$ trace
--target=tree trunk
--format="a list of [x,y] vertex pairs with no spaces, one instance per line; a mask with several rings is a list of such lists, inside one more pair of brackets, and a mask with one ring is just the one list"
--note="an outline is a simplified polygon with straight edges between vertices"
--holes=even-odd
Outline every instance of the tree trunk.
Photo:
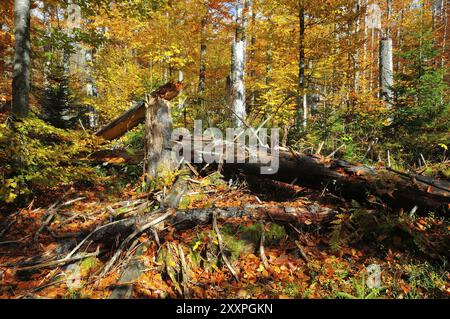
[[307,107],[305,93],[305,42],[304,44],[305,36],[305,13],[304,0],[299,0],[299,38],[299,72],[298,85],[297,100],[298,114],[297,125],[301,125],[305,131],[307,124]]
[[308,206],[298,207],[269,206],[257,205],[248,205],[244,207],[205,208],[201,209],[178,210],[167,220],[178,230],[183,230],[192,228],[201,225],[210,224],[213,212],[217,213],[217,219],[225,221],[231,218],[248,217],[254,220],[267,220],[284,223],[305,224],[303,223],[318,225],[326,222],[332,220],[336,213],[332,209],[313,204]]
[[[74,30],[81,28],[81,7],[77,4],[71,2],[70,0],[67,9],[67,34],[72,41],[74,37]],[[74,74],[80,70],[85,67],[84,59],[85,51],[78,43],[72,42],[71,44],[73,47],[74,52],[69,54],[68,69],[70,75]]]
[[[250,42],[251,49],[250,52],[250,61],[252,65],[252,68],[249,75],[251,81],[255,81],[256,72],[255,71],[255,66],[256,60],[255,62],[256,53],[255,49],[256,41],[256,31],[255,33],[256,25],[256,13],[253,9],[251,5],[249,8],[249,15],[251,18],[252,32]],[[257,96],[257,91],[255,87],[256,86],[253,86],[250,95],[250,103],[247,110],[250,114],[255,109],[255,105]]]
[[158,97],[150,97],[146,104],[145,119],[145,152],[144,167],[147,186],[155,178],[162,175],[165,172],[174,170],[176,167],[176,162],[172,159],[171,144],[171,137],[173,125],[173,121],[171,115],[170,106],[168,102]]
[[[246,175],[255,176],[287,183],[294,183],[301,186],[328,192],[345,198],[357,200],[363,202],[373,202],[377,197],[391,207],[398,208],[411,209],[416,205],[419,209],[418,213],[425,214],[431,211],[439,214],[448,214],[450,206],[450,185],[448,181],[431,179],[424,176],[408,174],[394,171],[390,169],[377,169],[361,164],[353,164],[337,159],[324,158],[316,155],[307,155],[281,151],[278,157],[261,153],[255,154],[259,160],[255,163],[249,163],[249,154],[245,155],[244,163],[238,161],[237,155],[230,161],[223,163],[223,167],[226,173],[240,172]],[[261,169],[279,160],[279,168],[274,175],[261,174]],[[190,146],[192,153],[191,158],[200,158],[204,155],[201,148],[196,150]],[[192,141],[184,141],[180,144],[188,143]],[[117,153],[116,160],[121,155]],[[112,153],[108,158],[113,158]]]
[[[424,214],[431,212],[448,214],[450,206],[450,182],[433,180],[423,176],[395,172],[389,169],[377,169],[361,164],[352,164],[342,160],[282,151],[277,154],[272,155],[259,151],[250,154],[247,150],[244,160],[235,154],[230,161],[223,163],[224,170],[231,172],[241,172],[245,174],[290,183],[295,183],[302,186],[329,192],[345,198],[372,202],[376,197],[380,199],[391,207],[411,209],[416,205],[420,212]],[[273,174],[262,174],[262,168],[266,168],[266,173],[269,163],[278,163],[279,169]],[[203,158],[204,152],[199,148],[184,148],[192,150],[191,158]],[[258,161],[250,162],[250,156]],[[180,144],[187,143],[192,143],[192,141],[184,141]],[[228,146],[224,145],[224,155]],[[225,160],[228,156],[222,156]]]
[[403,176],[388,170],[373,168],[359,164],[351,164],[338,159],[334,160],[313,156],[293,154],[282,152],[280,156],[279,171],[273,175],[260,175],[260,167],[265,167],[268,160],[274,160],[270,158],[261,160],[258,164],[226,164],[224,168],[230,168],[247,174],[289,183],[295,183],[299,185],[319,190],[325,190],[338,196],[359,201],[374,201],[374,195],[390,206],[396,208],[412,209],[416,205],[419,209],[419,213],[426,214],[430,211],[448,215],[450,202],[450,183],[443,181],[434,181],[422,176]]
[[206,54],[207,50],[206,37],[207,17],[207,13],[202,17],[201,22],[200,45],[200,64],[199,77],[198,92],[199,96],[203,95],[204,92],[206,88]]
[[[184,113],[185,115],[185,98],[180,98],[178,104],[178,108],[180,116]],[[183,83],[184,81],[184,72],[180,70],[178,72],[178,81],[179,83]],[[183,89],[181,89],[180,92],[180,94],[183,94]]]
[[138,102],[134,103],[133,107],[120,116],[110,123],[95,133],[95,135],[99,136],[107,140],[113,140],[121,137],[127,132],[135,127],[141,123],[145,121],[145,103],[143,100]]
[[16,117],[27,117],[29,110],[30,76],[30,56],[31,52],[30,39],[30,0],[15,0],[14,4],[15,22],[15,56],[13,76],[12,89],[13,94],[12,111]]
[[387,0],[387,24],[384,36],[380,39],[379,60],[379,76],[380,98],[386,102],[388,107],[392,107],[393,97],[392,86],[393,88],[393,43],[391,35],[392,23],[391,19],[392,11],[392,0]]
[[233,114],[232,116],[234,127],[242,127],[245,125],[243,121],[246,117],[245,85],[244,81],[246,60],[246,32],[247,26],[246,9],[249,4],[248,0],[237,0],[235,11],[236,29],[234,42],[232,48],[232,54],[231,99]]
[[393,93],[392,89],[393,85],[393,51],[392,38],[388,37],[383,38],[380,42],[380,58],[379,77],[381,98],[385,101],[390,108],[392,105],[393,97]]
[[[141,101],[135,102],[132,108],[124,113],[120,116],[96,132],[95,135],[99,136],[107,140],[113,140],[119,138],[132,129],[145,121],[146,108],[145,107],[146,101],[142,100]],[[179,91],[177,92],[173,92],[173,94],[165,94],[164,99],[168,101],[172,100],[178,95]],[[158,95],[156,93],[162,91],[162,88],[166,87],[171,83],[167,83],[156,90],[149,95],[150,96]]]
[[[441,59],[441,64],[442,76],[443,80],[445,78],[446,70],[446,55],[448,54],[447,45],[447,41],[448,21],[448,15],[447,10],[448,12],[447,4],[448,6],[448,0],[444,0],[442,6],[442,10],[441,8],[442,15],[441,19],[443,24],[443,33]],[[444,97],[444,94],[442,94],[442,101]]]
[[356,12],[357,18],[356,16],[355,36],[356,42],[353,65],[354,71],[354,77],[353,90],[356,94],[359,90],[359,50],[360,28],[360,18],[361,4],[361,0],[358,0],[356,6]]
[[[402,9],[400,13],[400,20],[399,24],[397,28],[397,40],[396,44],[397,48],[401,48],[403,44],[403,35],[402,31],[404,18],[404,10]],[[401,71],[401,59],[397,57],[396,70],[394,70],[398,73],[402,72]]]

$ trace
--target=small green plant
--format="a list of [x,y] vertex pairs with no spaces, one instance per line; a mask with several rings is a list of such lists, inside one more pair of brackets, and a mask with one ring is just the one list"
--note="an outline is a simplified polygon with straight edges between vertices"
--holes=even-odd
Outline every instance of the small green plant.
[[292,282],[290,283],[288,283],[283,287],[282,292],[283,294],[288,296],[292,298],[295,298],[299,296],[300,290],[301,288],[299,284]]
[[405,268],[408,273],[409,277],[407,281],[410,288],[408,292],[405,297],[409,299],[426,298],[440,298],[444,295],[440,288],[445,287],[446,277],[445,272],[439,272],[433,267],[429,263],[425,262],[425,263],[417,265],[406,265]]
[[238,233],[241,238],[250,241],[254,243],[259,243],[262,233],[263,227],[265,227],[265,235],[266,243],[270,245],[270,244],[274,244],[287,236],[286,231],[284,227],[279,225],[275,223],[271,223],[265,226],[260,223],[256,223],[248,226],[239,226],[237,233]]
[[238,239],[234,236],[225,233],[221,233],[222,236],[224,244],[224,248],[230,253],[231,257],[231,259],[238,259],[241,255],[242,254],[246,253],[250,253],[254,251],[255,247],[252,243],[246,242],[248,241]]
[[336,293],[336,297],[344,299],[376,299],[380,297],[380,294],[386,289],[383,287],[377,288],[373,288],[369,289],[366,284],[366,279],[364,275],[363,275],[360,281],[356,279],[353,280],[353,287],[356,295],[352,295],[348,293],[344,292],[338,292]]
[[82,292],[78,289],[70,288],[68,288],[66,295],[67,298],[70,299],[80,299],[82,298],[81,293]]

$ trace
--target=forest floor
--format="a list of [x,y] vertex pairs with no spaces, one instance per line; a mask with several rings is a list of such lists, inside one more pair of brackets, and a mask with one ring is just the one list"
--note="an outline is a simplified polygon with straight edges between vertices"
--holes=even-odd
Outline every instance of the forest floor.
[[[243,207],[250,204],[296,207],[312,204],[333,209],[338,214],[330,224],[318,225],[307,220],[302,226],[268,221],[263,223],[245,218],[234,218],[218,223],[228,258],[238,277],[236,281],[220,256],[216,234],[210,224],[178,232],[170,224],[158,229],[159,237],[156,241],[151,232],[141,234],[136,243],[106,276],[98,276],[108,260],[115,252],[114,245],[75,262],[45,266],[44,262],[57,259],[54,254],[62,244],[71,240],[69,235],[82,231],[89,231],[112,220],[112,215],[131,215],[136,207],[141,207],[147,196],[136,191],[130,183],[121,187],[97,187],[72,188],[68,191],[58,190],[31,203],[29,207],[0,221],[1,229],[6,229],[0,243],[0,298],[109,298],[115,289],[128,287],[132,298],[178,298],[187,296],[193,298],[448,298],[450,294],[450,274],[445,259],[438,260],[421,250],[417,242],[439,237],[448,238],[449,225],[439,218],[425,218],[403,219],[391,216],[372,225],[365,225],[373,211],[324,193],[286,184],[256,180],[251,183],[242,180],[231,183],[221,178],[217,172],[206,176],[189,179],[189,188],[181,202],[180,208],[229,207]],[[140,273],[128,282],[117,283],[123,271],[132,260],[140,265]],[[381,284],[368,289],[366,283],[370,275],[367,269],[372,264],[381,268]],[[48,216],[49,209],[36,207],[50,207],[55,198],[63,199],[67,204],[59,208],[46,228],[41,228]],[[38,255],[43,268],[27,271],[19,269]],[[260,240],[263,227],[265,236],[263,245],[267,263],[263,261],[260,251]],[[179,250],[182,250],[189,281],[183,284],[184,274]],[[88,253],[96,252],[97,244],[89,243],[81,248]],[[420,238],[401,228],[407,224]],[[144,209],[144,214],[154,209],[151,203]],[[359,210],[359,220],[352,220]],[[159,194],[151,194],[155,200]]]

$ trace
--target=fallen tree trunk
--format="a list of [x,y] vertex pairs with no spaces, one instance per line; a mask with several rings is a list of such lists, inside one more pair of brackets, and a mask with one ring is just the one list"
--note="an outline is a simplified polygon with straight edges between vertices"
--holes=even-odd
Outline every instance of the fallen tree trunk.
[[147,95],[145,99],[134,103],[131,109],[127,111],[107,125],[96,132],[95,135],[103,138],[107,140],[113,140],[121,137],[127,132],[145,121],[146,113],[146,105],[149,99],[158,97],[165,100],[169,101],[173,99],[177,96],[180,89],[181,89],[180,84],[170,82],[150,93],[152,94]]
[[266,166],[267,160],[275,160],[270,156],[261,155],[261,161],[255,164],[247,163],[239,164],[235,163],[225,164],[225,169],[237,170],[248,175],[252,175],[307,187],[326,191],[345,198],[366,202],[374,202],[378,198],[391,207],[398,208],[411,209],[416,206],[422,214],[433,212],[448,215],[450,204],[450,184],[446,181],[433,181],[434,186],[425,178],[412,178],[384,169],[378,169],[360,164],[352,164],[342,160],[326,158],[314,155],[299,154],[291,152],[279,152],[279,169],[274,175],[260,175],[260,168]]
[[[419,209],[418,213],[425,214],[432,212],[448,216],[450,209],[450,182],[446,180],[431,180],[423,176],[406,174],[387,168],[375,168],[358,163],[354,164],[338,159],[316,155],[309,155],[291,151],[282,151],[249,149],[243,145],[237,144],[231,145],[225,141],[202,141],[202,147],[195,146],[196,140],[189,140],[173,141],[175,144],[174,151],[179,158],[191,158],[200,163],[207,153],[210,158],[217,158],[217,154],[223,161],[222,165],[225,171],[238,172],[245,174],[297,185],[332,193],[338,196],[363,202],[375,202],[379,199],[393,208],[413,209],[415,206]],[[184,150],[190,150],[190,156],[183,154]],[[272,163],[279,163],[273,167]]]
[[97,133],[94,134],[107,140],[113,140],[118,138],[122,136],[127,132],[135,127],[141,123],[145,121],[145,101],[137,101],[130,110],[127,111],[109,124],[96,132]]
[[[213,208],[179,210],[171,208],[172,214],[163,222],[173,226],[176,230],[186,230],[201,225],[211,224],[212,220],[212,213],[216,211],[218,220],[223,221],[233,218],[240,218],[247,217],[256,220],[267,220],[285,223],[302,224],[319,224],[328,222],[336,215],[333,209],[313,204],[300,207],[267,206],[259,205],[248,205],[244,207],[235,207]],[[109,239],[115,240],[119,236],[122,238],[130,234],[140,226],[147,223],[150,220],[154,219],[155,214],[163,214],[161,209],[143,217],[133,217],[102,226],[93,231],[90,239],[95,242],[103,242]]]
[[106,163],[114,165],[115,164],[121,164],[136,165],[142,162],[144,156],[144,152],[138,152],[134,154],[130,154],[124,150],[100,150],[86,156],[86,158],[82,158],[82,160],[88,160],[92,163],[97,164],[101,164]]
[[13,267],[20,271],[32,271],[71,262],[75,259],[85,258],[85,253],[78,253],[85,247],[96,247],[90,243],[102,244],[108,247],[119,242],[125,243],[124,239],[133,234],[139,235],[141,230],[146,225],[160,219],[154,227],[158,229],[164,228],[157,224],[172,225],[177,231],[190,229],[200,225],[207,225],[212,223],[212,216],[214,212],[219,221],[227,221],[233,218],[247,217],[253,220],[264,220],[285,223],[313,225],[323,224],[332,220],[336,213],[333,209],[312,204],[299,207],[266,206],[250,205],[243,207],[233,207],[179,210],[172,208],[165,210],[159,209],[143,216],[132,217],[99,226],[89,233],[85,232],[76,236],[76,240],[68,241],[66,237],[63,243],[55,249],[53,253],[46,253],[44,257],[38,256],[16,264],[7,264],[2,266]]
[[[434,212],[439,214],[448,215],[450,206],[450,183],[445,180],[437,180],[418,175],[412,175],[395,171],[388,168],[375,168],[361,164],[354,164],[338,159],[325,158],[317,155],[310,155],[281,151],[279,155],[279,168],[274,175],[261,175],[261,167],[266,167],[268,162],[276,159],[271,155],[258,154],[259,162],[250,164],[247,157],[245,163],[237,163],[236,158],[229,162],[222,163],[226,173],[231,172],[239,172],[245,175],[255,176],[324,191],[349,199],[353,199],[364,202],[374,202],[377,197],[390,206],[396,208],[413,209],[416,205],[419,210],[418,213],[425,214],[429,212]],[[193,158],[198,158],[204,156],[199,152],[192,154]]]
[[216,213],[217,219],[221,221],[225,221],[234,218],[241,218],[246,217],[252,220],[265,220],[283,223],[304,224],[313,224],[318,225],[332,220],[336,213],[333,209],[312,204],[307,206],[300,207],[266,206],[260,205],[248,205],[243,207],[206,208],[183,210],[178,210],[167,220],[175,229],[180,230],[189,229],[196,226],[201,225],[211,224],[213,213]]

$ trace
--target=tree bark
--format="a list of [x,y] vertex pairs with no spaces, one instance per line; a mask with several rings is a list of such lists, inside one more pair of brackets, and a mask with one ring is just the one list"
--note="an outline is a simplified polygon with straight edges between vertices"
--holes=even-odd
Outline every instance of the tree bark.
[[145,101],[139,101],[134,104],[134,106],[123,114],[107,125],[96,132],[95,135],[99,136],[107,140],[113,140],[121,137],[127,132],[135,127],[141,123],[145,120]]
[[[298,185],[331,193],[344,198],[357,200],[361,202],[373,202],[377,197],[392,208],[403,208],[409,210],[417,206],[419,214],[425,215],[429,212],[434,212],[438,214],[448,215],[450,208],[450,182],[443,180],[434,180],[424,176],[402,173],[383,168],[377,169],[361,164],[352,164],[342,160],[326,158],[315,155],[308,155],[281,151],[279,155],[279,168],[274,175],[261,174],[261,168],[267,167],[269,163],[277,160],[274,155],[258,153],[258,162],[249,164],[249,153],[245,157],[245,163],[239,162],[236,154],[231,161],[223,163],[223,167],[226,173],[238,172],[246,175],[255,176],[287,183],[294,183]],[[200,158],[204,155],[200,149],[191,148],[193,158]]]
[[360,24],[361,1],[362,0],[358,0],[356,6],[355,10],[356,12],[355,31],[355,35],[356,43],[354,57],[353,65],[354,71],[354,77],[353,90],[356,94],[359,90],[359,58],[360,54],[359,50],[360,30],[361,29]]
[[167,221],[178,230],[183,230],[192,228],[201,225],[210,224],[212,219],[213,212],[217,213],[217,218],[222,221],[234,218],[238,218],[247,217],[253,220],[269,220],[283,223],[304,224],[313,224],[318,225],[332,220],[336,213],[334,210],[316,205],[310,205],[302,207],[262,206],[264,205],[248,205],[244,207],[205,208],[201,209],[177,210]]
[[392,11],[392,0],[387,0],[387,26],[385,30],[385,34],[380,41],[379,58],[379,75],[380,97],[382,99],[387,103],[388,107],[392,107],[393,99],[393,89],[392,89],[394,82],[393,51],[393,43],[391,35],[392,23],[391,19]]
[[204,92],[206,88],[206,54],[207,50],[206,37],[206,30],[208,18],[207,13],[202,17],[201,21],[200,40],[200,63],[199,76],[198,93],[200,97]]
[[393,78],[393,48],[392,39],[388,36],[380,40],[380,58],[379,77],[381,98],[386,102],[389,107],[392,107],[393,95],[392,88],[394,83]]
[[168,102],[158,97],[151,97],[149,101],[146,103],[145,122],[145,151],[144,168],[146,177],[147,185],[149,185],[152,179],[159,176],[165,172],[171,171],[176,168],[176,162],[172,159],[171,142],[171,135],[173,126],[173,122],[170,109]]
[[298,114],[297,125],[301,124],[305,131],[307,124],[307,108],[305,92],[305,29],[305,11],[304,0],[299,0],[299,17],[298,15],[299,21],[299,72],[298,85],[297,100]]
[[[448,12],[447,14],[448,8],[447,9],[448,4],[448,0],[444,0],[443,2],[442,9],[442,16],[441,18],[443,26],[443,31],[442,48],[441,63],[442,77],[444,80],[446,73],[446,55],[448,55],[447,44],[448,19]],[[442,94],[442,99],[443,101],[444,94]]]
[[288,183],[292,183],[318,190],[325,190],[338,196],[363,202],[372,202],[377,197],[390,206],[396,208],[412,209],[416,205],[419,209],[419,213],[425,214],[430,211],[448,215],[450,206],[450,183],[443,181],[431,181],[422,176],[403,176],[385,169],[376,169],[360,164],[353,164],[337,159],[324,158],[317,156],[280,152],[278,173],[271,175],[260,175],[260,169],[267,166],[267,162],[275,160],[269,156],[265,158],[260,154],[260,162],[255,164],[248,163],[240,164],[226,164],[224,167],[240,171],[245,174],[252,175]]
[[[107,140],[113,140],[119,138],[132,129],[145,121],[146,107],[145,108],[146,102],[147,101],[143,100],[136,102],[132,108],[124,113],[113,121],[96,132],[95,135],[103,138]],[[175,98],[178,94],[178,92],[165,92],[164,99],[169,101]],[[158,92],[162,91],[162,88],[166,87],[170,84],[167,83],[156,90],[149,95],[149,97],[157,95]]]
[[245,125],[242,120],[246,118],[245,81],[244,83],[246,60],[246,49],[247,43],[246,39],[247,17],[246,10],[249,4],[249,0],[237,0],[235,11],[236,26],[235,37],[232,47],[231,90],[231,106],[234,112],[232,116],[234,127],[242,127]]
[[29,110],[30,76],[30,56],[31,52],[30,37],[30,12],[31,0],[15,0],[14,3],[15,25],[15,56],[13,76],[12,89],[13,94],[12,111],[15,116],[20,118],[28,116]]
[[[391,207],[398,208],[411,209],[416,206],[419,208],[419,213],[426,214],[431,211],[440,214],[448,214],[450,209],[450,183],[446,181],[431,180],[423,176],[405,174],[386,169],[377,169],[361,164],[352,164],[342,160],[290,152],[280,151],[278,156],[265,153],[252,151],[245,154],[245,162],[235,154],[231,161],[223,163],[224,169],[228,171],[241,172],[245,174],[298,185],[328,192],[344,198],[357,200],[361,202],[371,202],[378,198]],[[269,163],[274,163],[279,161],[279,169],[273,174],[262,174],[262,168],[267,168]],[[205,154],[199,149],[192,148],[192,158],[200,158]],[[259,159],[250,164],[250,157]]]

